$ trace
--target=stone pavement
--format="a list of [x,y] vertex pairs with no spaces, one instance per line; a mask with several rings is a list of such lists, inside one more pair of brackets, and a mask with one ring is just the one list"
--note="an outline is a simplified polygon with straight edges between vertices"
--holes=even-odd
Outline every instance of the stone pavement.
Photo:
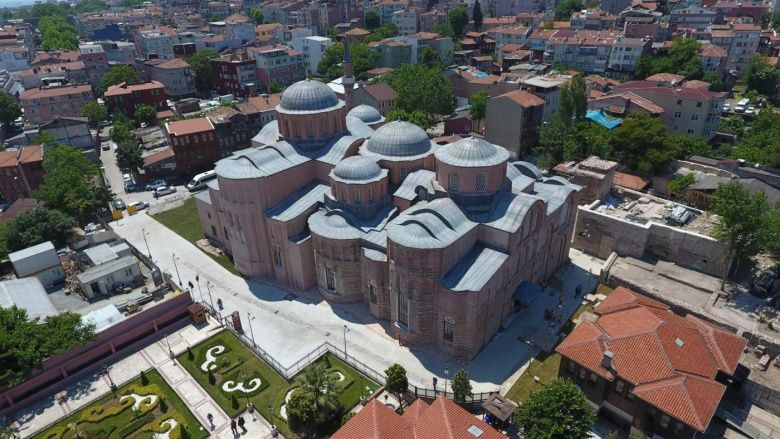
[[[534,357],[537,351],[519,336],[537,329],[543,320],[543,312],[521,312],[507,331],[497,334],[488,346],[469,364],[457,364],[429,347],[402,346],[392,337],[389,322],[376,320],[369,312],[365,304],[330,304],[315,293],[293,292],[271,284],[244,279],[229,272],[189,242],[147,215],[136,215],[113,223],[115,232],[140,248],[145,247],[142,229],[146,230],[152,256],[162,270],[174,274],[177,267],[183,282],[196,284],[196,275],[200,280],[193,292],[194,299],[215,303],[219,298],[224,305],[223,316],[238,310],[247,333],[253,333],[257,345],[285,367],[289,367],[327,340],[341,347],[346,341],[348,354],[380,373],[395,361],[405,366],[410,384],[430,388],[434,376],[443,384],[445,368],[452,372],[464,366],[471,377],[474,393],[496,390],[521,367]],[[557,273],[556,287],[564,292],[566,309],[575,309],[580,300],[573,297],[574,287],[592,277],[587,270],[597,274],[603,262],[575,251],[571,255],[573,263]],[[558,294],[544,295],[544,300],[551,300],[558,306]],[[173,261],[173,252],[178,257],[176,268]],[[344,324],[349,330],[344,334]]]
[[[168,383],[182,399],[205,428],[208,426],[207,413],[214,415],[214,426],[212,437],[216,438],[235,439],[230,431],[229,418],[216,403],[183,368],[170,358],[169,349],[176,355],[183,353],[188,346],[193,346],[210,337],[222,328],[211,320],[210,324],[190,325],[113,364],[108,366],[108,376],[102,373],[89,376],[55,395],[40,400],[18,413],[15,418],[19,424],[18,432],[23,437],[28,437],[66,416],[78,411],[109,392],[111,380],[119,387],[137,377],[141,371],[155,367]],[[269,424],[261,417],[244,416],[248,423],[248,433],[240,436],[241,438],[256,439],[271,437]],[[63,397],[61,402],[57,402],[57,397]]]

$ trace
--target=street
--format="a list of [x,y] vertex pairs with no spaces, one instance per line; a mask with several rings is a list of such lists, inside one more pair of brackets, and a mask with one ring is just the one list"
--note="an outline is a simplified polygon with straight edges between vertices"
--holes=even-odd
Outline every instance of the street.
[[[102,163],[104,176],[110,186],[111,190],[116,194],[116,198],[120,198],[127,204],[137,201],[143,201],[149,203],[150,207],[165,203],[169,200],[176,199],[186,199],[192,195],[183,184],[174,186],[177,190],[176,193],[162,197],[159,199],[154,198],[152,191],[147,191],[142,188],[134,192],[129,193],[125,191],[124,186],[123,174],[119,169],[117,165],[116,150],[116,144],[110,140],[106,140],[102,145],[107,143],[111,146],[109,150],[100,149],[100,159]],[[101,135],[107,138],[111,127],[101,128]]]
[[[287,297],[289,292],[268,284],[246,280],[230,273],[199,249],[149,216],[141,213],[112,223],[116,232],[142,251],[146,249],[144,230],[152,257],[161,269],[175,276],[180,275],[183,285],[199,280],[192,294],[195,299],[214,303],[221,298],[224,316],[238,310],[245,328],[250,324],[257,344],[283,365],[290,366],[326,340],[343,347],[346,338],[347,352],[380,373],[395,361],[407,369],[409,383],[431,389],[433,376],[439,377],[439,389],[443,386],[445,368],[451,373],[464,366],[447,360],[430,348],[400,346],[390,334],[390,322],[375,320],[365,304],[331,305],[315,293],[294,292],[295,297]],[[544,329],[549,324],[541,318],[544,306],[558,306],[558,295],[539,294],[538,303],[515,319],[508,329],[496,335],[491,343],[465,368],[471,378],[474,392],[496,391],[518,368],[524,367],[539,351],[525,342],[528,332],[541,324]],[[587,271],[599,272],[593,267],[581,267],[571,264],[562,270],[562,289],[572,293],[577,285],[593,281]],[[572,294],[567,295],[566,311],[574,312],[580,302]],[[589,264],[587,257],[581,264]],[[253,320],[247,323],[250,313]],[[555,305],[546,304],[550,299]]]

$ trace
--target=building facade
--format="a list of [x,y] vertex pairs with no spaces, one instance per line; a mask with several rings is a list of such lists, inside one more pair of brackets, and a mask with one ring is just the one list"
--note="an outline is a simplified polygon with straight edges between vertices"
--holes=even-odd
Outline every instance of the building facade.
[[194,174],[211,168],[219,158],[218,138],[216,138],[214,126],[208,118],[203,117],[192,119],[188,119],[165,123],[165,131],[168,138],[168,143],[174,154],[177,172],[186,175]]
[[246,57],[244,52],[238,56],[226,56],[210,60],[214,74],[214,85],[218,93],[221,95],[233,94],[235,96],[246,96],[251,94],[256,91],[259,85],[255,61]]
[[322,59],[327,48],[331,46],[334,42],[330,38],[318,36],[310,36],[308,37],[296,38],[292,40],[291,44],[294,49],[302,53],[305,61],[308,72],[315,76],[319,74],[318,65]]
[[164,86],[165,94],[170,99],[177,100],[189,97],[194,97],[196,93],[194,78],[190,65],[183,59],[173,59],[151,66],[147,69],[149,73],[150,79],[160,83]]
[[3,200],[10,203],[23,198],[30,198],[43,182],[45,171],[43,167],[43,147],[39,145],[29,145],[15,149],[11,149],[0,152],[0,194]]
[[273,81],[281,86],[286,86],[306,78],[306,63],[302,53],[290,47],[283,45],[276,45],[257,48],[248,48],[247,50],[256,61],[258,78],[266,89]]
[[131,117],[134,113],[136,108],[141,105],[148,105],[160,111],[168,109],[165,86],[161,83],[157,81],[152,81],[145,83],[127,85],[129,84],[123,83],[109,87],[103,96],[110,114],[117,110],[121,111],[126,115]]
[[79,113],[80,109],[88,102],[94,102],[95,98],[90,84],[81,85],[62,85],[39,87],[26,90],[20,94],[20,102],[28,123],[37,124],[48,122],[59,116],[71,116]]
[[432,142],[422,129],[403,120],[387,123],[374,130],[380,115],[363,105],[348,113],[347,106],[326,84],[306,80],[286,88],[276,109],[277,121],[266,125],[252,141],[253,148],[240,151],[216,163],[217,180],[195,199],[205,235],[233,256],[238,271],[246,276],[264,278],[301,290],[315,288],[330,302],[365,302],[375,317],[391,321],[393,336],[405,343],[431,344],[456,357],[473,358],[489,341],[516,306],[512,295],[523,281],[540,282],[566,261],[574,223],[579,186],[547,179],[530,163],[509,161],[510,151],[480,139],[468,138],[442,146]]

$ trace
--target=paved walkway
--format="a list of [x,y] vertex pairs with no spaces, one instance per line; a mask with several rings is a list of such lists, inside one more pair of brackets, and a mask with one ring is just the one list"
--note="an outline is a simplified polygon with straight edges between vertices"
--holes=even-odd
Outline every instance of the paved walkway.
[[[223,439],[247,438],[256,439],[271,437],[269,424],[261,416],[246,416],[248,433],[236,436],[231,433],[228,416],[184,368],[170,358],[168,343],[175,356],[183,353],[188,346],[193,346],[208,338],[221,329],[216,323],[196,326],[189,325],[134,354],[108,367],[108,375],[98,374],[87,377],[55,395],[40,400],[18,413],[16,418],[20,425],[18,432],[24,437],[29,437],[64,417],[80,410],[109,392],[111,380],[119,387],[137,377],[140,371],[154,367],[183,400],[204,427],[208,427],[207,414],[211,413],[214,417],[214,424],[211,437]],[[58,403],[56,398],[63,396],[62,402]]]

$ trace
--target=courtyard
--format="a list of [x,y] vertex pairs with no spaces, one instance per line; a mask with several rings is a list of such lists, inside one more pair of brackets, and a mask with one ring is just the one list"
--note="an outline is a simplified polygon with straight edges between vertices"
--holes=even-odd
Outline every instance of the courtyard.
[[109,438],[125,439],[154,437],[156,439],[200,439],[208,437],[208,432],[196,419],[185,404],[154,368],[142,373],[135,379],[77,412],[64,418],[35,436],[36,439],[51,439],[87,437],[92,438]]
[[360,402],[363,397],[371,394],[379,388],[378,384],[363,376],[343,362],[328,353],[304,369],[289,382],[285,378],[258,357],[235,336],[228,331],[223,331],[211,338],[185,351],[177,359],[185,368],[232,419],[245,412],[249,402],[270,423],[276,425],[278,430],[287,437],[292,437],[286,418],[286,402],[303,384],[303,378],[307,371],[314,367],[320,367],[328,374],[332,376],[343,413],[347,413]]

